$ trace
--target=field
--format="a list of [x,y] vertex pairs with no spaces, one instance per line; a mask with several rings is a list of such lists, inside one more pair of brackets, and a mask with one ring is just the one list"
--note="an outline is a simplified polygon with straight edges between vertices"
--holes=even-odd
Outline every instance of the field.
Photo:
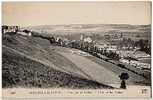
[[[68,59],[72,62],[83,71],[89,75],[87,76],[90,76],[92,80],[95,80],[101,83],[110,84],[108,85],[116,84],[120,84],[121,80],[120,81],[119,76],[122,72],[126,72],[128,73],[130,77],[128,81],[127,79],[127,84],[130,85],[150,85],[150,77],[149,72],[141,71],[141,70],[136,68],[132,68],[128,66],[127,65],[127,69],[123,68],[120,67],[109,62],[107,62],[98,58],[88,54],[88,53],[83,52],[83,55],[80,55],[80,50],[66,48],[60,47],[56,47],[59,53]],[[142,74],[143,73],[148,77],[144,77],[138,74]],[[75,52],[71,52],[74,51],[76,51]],[[75,53],[77,52],[78,50],[78,53]],[[137,72],[139,73],[134,73]]]
[[[3,87],[7,88],[10,87],[40,87],[38,88],[44,87],[49,88],[47,87],[58,88],[60,87],[65,88],[80,88],[84,89],[89,88],[113,88],[114,84],[115,84],[119,85],[121,81],[118,76],[123,72],[127,72],[130,77],[128,81],[127,79],[127,84],[130,85],[150,85],[150,79],[146,78],[145,78],[126,69],[121,68],[111,63],[104,61],[89,54],[75,49],[67,48],[56,46],[51,45],[48,40],[43,39],[39,37],[34,37],[24,36],[16,34],[17,35],[12,35],[6,34],[8,35],[3,36],[3,50],[2,48],[3,54],[2,66],[3,74],[2,73],[3,81]],[[116,87],[114,88],[118,88],[120,87]]]
[[[45,51],[41,48],[42,46],[45,48],[46,45],[43,45],[42,44],[42,40],[44,42],[43,43],[47,44],[47,41],[43,40],[39,39],[39,43],[35,38],[31,38],[31,41],[25,41],[28,39],[30,40],[30,37],[26,37],[18,35],[12,36],[7,35],[3,40],[3,51],[2,55],[3,61],[2,59],[3,64],[2,69],[2,75],[3,83],[2,81],[3,88],[25,87],[29,87],[48,88],[48,87],[55,88],[70,88],[74,89],[79,88],[85,89],[90,88],[96,89],[97,88],[113,88],[113,87],[88,79],[82,73],[77,67],[75,69],[75,65],[70,62],[70,61],[54,52],[54,50],[50,49],[48,54],[47,51],[47,47]],[[46,53],[49,55],[43,55],[46,54]]]

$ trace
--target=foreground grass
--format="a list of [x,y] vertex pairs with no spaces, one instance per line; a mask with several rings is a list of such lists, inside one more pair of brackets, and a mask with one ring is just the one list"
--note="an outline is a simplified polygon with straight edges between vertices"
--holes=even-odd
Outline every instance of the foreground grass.
[[89,89],[104,88],[113,88],[111,87],[94,81],[81,78],[65,73],[54,69],[48,66],[46,66],[38,62],[28,59],[23,56],[17,54],[5,48],[3,48],[2,61],[2,86],[3,88],[22,87],[28,87],[49,88],[47,87],[54,88],[61,88],[82,89],[86,89],[91,88]]

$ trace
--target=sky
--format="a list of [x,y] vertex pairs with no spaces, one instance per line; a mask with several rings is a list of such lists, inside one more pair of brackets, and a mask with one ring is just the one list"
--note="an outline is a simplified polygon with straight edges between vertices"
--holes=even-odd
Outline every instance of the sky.
[[89,2],[2,2],[2,24],[9,25],[31,26],[44,25],[68,24],[123,24],[142,25],[151,24],[151,2],[138,1],[132,2],[133,1],[119,2],[91,2],[87,1]]

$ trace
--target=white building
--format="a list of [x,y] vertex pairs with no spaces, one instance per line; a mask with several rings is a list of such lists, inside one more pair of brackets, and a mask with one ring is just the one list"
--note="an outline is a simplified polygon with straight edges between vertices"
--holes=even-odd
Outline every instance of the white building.
[[151,65],[147,63],[143,63],[138,61],[132,60],[131,59],[129,63],[129,60],[125,59],[121,58],[123,59],[118,60],[121,62],[125,64],[130,64],[130,65],[135,67],[138,68],[143,69],[143,68],[147,69],[151,69]]
[[27,32],[17,32],[17,34],[20,34],[26,36],[32,36],[32,33],[31,32],[25,33]]
[[117,50],[116,53],[119,54],[120,57],[133,57],[133,51],[129,50]]
[[125,64],[129,64],[129,60],[125,59],[121,58],[123,59],[118,60],[121,62]]
[[91,43],[92,41],[93,40],[89,37],[85,38],[82,40],[85,42]]
[[107,49],[109,51],[116,51],[117,50],[117,46],[115,45],[109,45]]
[[139,51],[135,51],[133,54],[134,58],[146,58],[150,57],[150,55],[145,53],[146,52]]
[[100,41],[96,41],[95,45],[94,46],[98,48],[100,50],[109,48],[110,44],[109,42],[102,40]]
[[81,35],[80,40],[82,41],[84,37],[85,36]]

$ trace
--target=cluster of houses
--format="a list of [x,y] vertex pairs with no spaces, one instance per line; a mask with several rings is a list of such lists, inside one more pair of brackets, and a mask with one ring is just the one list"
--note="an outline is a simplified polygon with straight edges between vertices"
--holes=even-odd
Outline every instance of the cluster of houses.
[[104,36],[104,38],[110,40],[108,39],[119,40],[123,38],[123,33],[114,34],[114,32],[108,34],[106,33]]
[[31,31],[24,29],[22,29],[18,26],[13,26],[3,25],[2,28],[2,34],[18,34],[30,36],[32,35]]
[[[120,60],[119,61],[123,63],[128,64],[135,67],[142,69],[151,69],[151,64],[149,63],[142,62],[142,61],[138,59],[148,58],[146,59],[151,59],[151,55],[148,54],[142,51],[139,51],[140,47],[139,49],[138,47],[132,48],[129,50],[125,47],[121,48],[123,49],[118,49],[118,46],[114,44],[111,44],[111,43],[104,40],[100,40],[102,41],[96,41],[94,45],[96,47],[100,50],[105,50],[109,52],[109,51],[117,53],[120,57]],[[129,59],[125,59],[128,58],[130,58],[130,61],[129,63]],[[122,34],[119,36],[122,37]],[[116,34],[115,36],[117,37]]]
[[111,51],[115,52],[117,50],[117,46],[116,45],[112,45],[108,42],[104,41],[98,41],[95,43],[95,47],[96,47],[100,50],[104,50]]
[[2,28],[2,34],[10,33],[13,32],[11,33],[15,33],[19,30],[19,26],[11,26],[3,25]]
[[[123,48],[122,50],[119,50],[117,46],[118,45],[114,45],[104,40],[97,41],[93,41],[92,38],[88,37],[83,37],[82,35],[80,39],[84,41],[85,42],[90,42],[88,43],[94,42],[94,46],[98,48],[100,50],[105,50],[109,52],[109,51],[114,52],[118,54],[119,54],[120,58],[120,60],[119,61],[125,64],[128,64],[135,67],[142,69],[151,69],[151,67],[150,63],[145,63],[140,61],[139,59],[144,58],[150,58],[152,57],[148,54],[142,51],[137,50],[140,48],[135,48],[131,50],[132,49],[128,50]],[[129,57],[131,58],[130,60],[125,58]]]
[[[146,58],[144,59],[148,58],[146,59],[151,59],[151,56],[148,54],[147,54],[144,52],[137,50],[132,50],[134,51],[130,50],[132,51],[125,50],[127,51],[123,50],[124,51],[120,50],[115,53],[118,53],[120,55],[121,59],[119,61],[125,64],[128,64],[137,68],[144,69],[151,69],[151,67],[150,63],[142,62],[140,59]],[[127,58],[132,58],[130,59],[125,59]]]
[[119,60],[119,61],[125,64],[130,65],[137,68],[144,69],[151,69],[151,65],[147,63],[145,63],[138,61],[134,60],[130,60],[122,58]]

